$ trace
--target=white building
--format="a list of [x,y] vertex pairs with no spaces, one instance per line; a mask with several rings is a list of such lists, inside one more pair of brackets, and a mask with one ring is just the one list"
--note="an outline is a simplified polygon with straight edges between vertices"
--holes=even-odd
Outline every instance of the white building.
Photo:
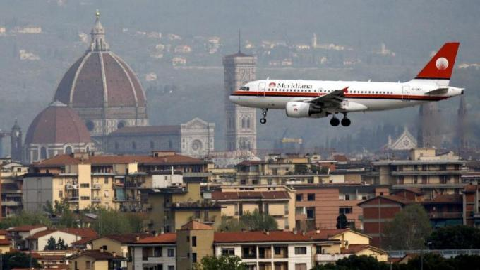
[[168,233],[166,234],[162,234],[155,236],[143,238],[138,240],[134,243],[128,245],[133,251],[132,261],[133,269],[152,269],[175,270],[176,268],[176,234],[172,233]]

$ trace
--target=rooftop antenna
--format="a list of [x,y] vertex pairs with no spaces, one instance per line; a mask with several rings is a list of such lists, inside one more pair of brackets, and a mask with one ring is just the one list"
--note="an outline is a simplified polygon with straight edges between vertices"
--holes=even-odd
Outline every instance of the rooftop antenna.
[[239,48],[238,52],[240,55],[241,51],[241,31],[239,28],[238,35],[238,50]]

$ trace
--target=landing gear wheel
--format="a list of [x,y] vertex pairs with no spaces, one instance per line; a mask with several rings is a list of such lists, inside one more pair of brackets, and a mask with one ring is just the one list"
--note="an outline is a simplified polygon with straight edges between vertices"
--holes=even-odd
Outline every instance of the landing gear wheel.
[[351,122],[351,120],[347,118],[343,118],[341,121],[342,126],[350,126]]
[[267,117],[268,109],[262,109],[262,112],[263,118],[260,119],[260,123],[263,124],[265,124],[267,122],[266,117]]
[[338,126],[340,124],[340,120],[338,118],[334,117],[332,117],[332,119],[330,121],[331,126]]

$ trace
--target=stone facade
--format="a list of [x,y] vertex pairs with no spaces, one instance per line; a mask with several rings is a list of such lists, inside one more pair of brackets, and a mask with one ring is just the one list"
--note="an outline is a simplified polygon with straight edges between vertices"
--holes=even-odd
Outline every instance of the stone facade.
[[181,151],[182,155],[185,155],[193,157],[202,157],[209,156],[210,152],[214,151],[214,141],[215,123],[209,123],[198,118],[196,118],[184,124],[181,124]]
[[225,134],[227,151],[248,150],[255,152],[257,148],[256,129],[256,108],[251,108],[243,107],[233,104],[229,99],[230,94],[243,85],[250,81],[256,80],[256,57],[240,53],[228,55],[223,58],[224,72],[225,101],[226,123]]

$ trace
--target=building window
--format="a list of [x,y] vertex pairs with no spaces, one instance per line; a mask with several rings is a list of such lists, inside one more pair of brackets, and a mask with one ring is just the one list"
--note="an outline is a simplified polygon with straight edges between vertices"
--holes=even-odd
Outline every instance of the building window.
[[89,183],[81,183],[80,186],[80,188],[89,188],[89,186],[90,188]]
[[302,195],[304,194],[296,194],[296,201],[302,201],[302,197],[304,197]]
[[59,193],[59,198],[63,198],[63,191],[60,190]]
[[345,194],[345,198],[344,196],[345,200],[350,200],[350,198],[349,194]]
[[192,247],[196,247],[197,245],[197,241],[195,240],[197,240],[196,236],[193,236],[192,239]]
[[157,257],[161,257],[162,255],[162,247],[155,247],[154,250],[154,256]]
[[88,269],[86,270],[91,269],[91,262],[89,261],[85,261],[85,269]]
[[132,143],[132,149],[134,149],[134,151],[137,147],[136,143],[134,140]]
[[170,265],[169,267],[168,265],[168,270],[175,270],[175,266]]
[[223,248],[222,251],[222,256],[233,256],[234,254],[234,249],[232,248]]
[[95,127],[94,121],[93,123],[91,120],[89,120],[86,122],[86,126],[89,131],[93,131]]
[[104,179],[104,184],[108,184],[109,182],[109,180],[106,176]]
[[307,270],[307,265],[304,263],[300,263],[302,264],[295,264],[295,270]]
[[173,249],[168,249],[167,252],[167,256],[170,257],[174,257],[175,255],[175,250]]
[[73,153],[72,147],[71,146],[67,146],[65,149],[65,153],[69,155]]
[[90,200],[90,197],[88,196],[81,196],[80,199],[83,200]]
[[352,212],[352,207],[340,207],[339,210],[339,214],[351,214]]
[[311,207],[309,208],[307,208],[306,211],[307,219],[315,219],[315,208]]
[[119,122],[117,126],[118,129],[120,129],[124,127],[125,127],[126,123],[126,122],[122,120],[122,121]]
[[307,198],[309,202],[310,201],[314,201],[315,199],[315,194],[308,194]]
[[40,159],[46,159],[48,155],[47,154],[47,149],[45,147],[41,147],[40,155]]
[[195,263],[197,262],[197,253],[192,253],[192,262]]
[[280,255],[281,253],[281,248],[279,247],[274,247],[274,251],[275,255]]
[[295,254],[307,254],[307,248],[305,247],[296,247],[294,248]]

